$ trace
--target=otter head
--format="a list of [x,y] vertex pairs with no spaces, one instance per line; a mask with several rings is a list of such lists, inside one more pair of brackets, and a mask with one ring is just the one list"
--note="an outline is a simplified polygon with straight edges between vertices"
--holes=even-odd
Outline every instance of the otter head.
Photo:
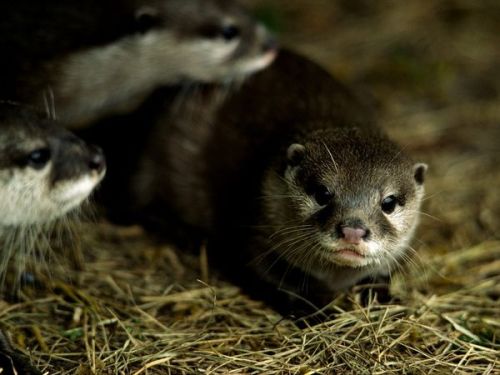
[[272,236],[273,248],[292,264],[307,271],[314,266],[327,267],[331,266],[372,270],[388,269],[405,256],[405,251],[418,222],[419,209],[424,192],[423,184],[426,165],[412,162],[396,145],[379,134],[367,133],[353,129],[320,130],[308,135],[299,143],[290,144],[287,148],[285,162],[279,171],[267,174],[264,185],[264,194],[270,196],[266,201],[265,215],[277,232]]
[[103,177],[105,172],[105,163],[103,154],[99,149],[87,146],[84,142],[67,131],[55,125],[54,122],[37,113],[15,104],[0,103],[0,227],[12,227],[49,222],[76,207],[88,196]]
[[276,54],[276,43],[264,26],[255,21],[251,16],[233,1],[221,0],[139,0],[135,14],[135,25],[140,53],[146,63],[144,67],[155,65],[162,69],[167,77],[171,79],[169,70],[175,70],[179,78],[187,81],[206,82],[224,81],[242,77],[264,68],[272,62]]

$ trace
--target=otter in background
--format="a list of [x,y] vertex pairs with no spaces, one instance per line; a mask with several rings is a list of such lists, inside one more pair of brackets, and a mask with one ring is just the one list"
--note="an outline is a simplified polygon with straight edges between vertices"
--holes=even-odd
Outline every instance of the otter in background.
[[[31,254],[36,243],[23,243],[23,236],[35,236],[47,227],[50,223],[78,207],[89,195],[105,175],[105,159],[100,149],[89,146],[47,117],[18,104],[0,101],[0,284],[2,288],[9,261],[24,263],[25,258]],[[0,372],[8,374],[40,374],[28,365],[29,361],[14,349],[0,330]]]
[[159,86],[195,82],[223,82],[242,78],[270,64],[276,53],[275,43],[265,28],[232,1],[218,0],[92,0],[46,1],[21,0],[4,4],[0,18],[0,50],[4,51],[0,64],[0,97],[43,106],[47,100],[54,105],[58,117],[70,127],[79,127],[106,115],[131,110]]
[[[372,113],[354,94],[317,65],[293,53],[283,51],[272,66],[248,79],[238,91],[227,94],[224,88],[211,86],[188,95],[172,105],[170,93],[158,92],[137,114],[114,119],[94,133],[93,140],[111,154],[110,169],[122,170],[121,174],[111,175],[104,185],[105,203],[110,210],[117,210],[116,216],[132,215],[150,225],[164,224],[160,229],[168,234],[175,218],[208,239],[208,257],[248,291],[286,313],[328,303],[338,291],[348,288],[365,278],[387,275],[408,257],[408,246],[418,222],[420,204],[424,191],[425,164],[414,162],[376,126]],[[135,159],[130,160],[129,146],[139,147]],[[129,141],[124,138],[121,129],[128,129]]]
[[87,199],[104,176],[106,166],[103,152],[97,147],[88,145],[48,117],[24,106],[7,102],[0,102],[0,282],[0,290],[3,285],[9,264],[20,274],[27,260],[32,257],[44,259],[44,253],[40,256],[38,242],[45,233],[49,232],[58,219],[75,210]]
[[103,177],[105,172],[105,161],[101,150],[94,146],[88,146],[81,140],[45,116],[20,105],[1,102],[0,107],[0,211],[2,215],[0,221],[0,233],[5,232],[10,228],[26,225],[34,225],[52,220],[79,206],[83,200],[87,198]]

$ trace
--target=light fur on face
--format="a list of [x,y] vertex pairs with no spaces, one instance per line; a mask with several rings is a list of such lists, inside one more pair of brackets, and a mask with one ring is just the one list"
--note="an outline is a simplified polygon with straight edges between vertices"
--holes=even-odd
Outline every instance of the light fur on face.
[[[335,203],[330,219],[321,224],[316,218],[326,208],[318,204],[306,190],[299,177],[300,169],[307,166],[287,166],[282,177],[276,170],[268,170],[264,179],[263,190],[264,218],[272,229],[268,238],[268,248],[263,257],[285,259],[294,266],[338,288],[351,285],[365,277],[388,273],[408,259],[407,250],[419,220],[419,211],[424,192],[424,185],[412,180],[411,164],[401,161],[401,170],[408,169],[405,185],[413,185],[404,205],[398,205],[392,213],[386,213],[381,210],[380,203],[384,198],[398,191],[398,187],[389,184],[380,186],[369,193],[369,186],[365,186],[363,194],[354,199],[351,193],[342,199],[342,191],[356,191],[362,181],[350,180],[355,175],[349,174],[350,178],[341,179],[346,166],[352,166],[352,162],[347,162],[344,166],[334,163],[322,165],[322,175],[314,179],[327,186],[334,186],[332,181],[342,179],[343,184],[352,184],[352,190],[347,187],[341,191],[331,190],[336,201],[344,199],[355,204],[344,205]],[[338,223],[353,217],[358,218],[370,231],[369,237],[356,244],[347,242],[336,233]],[[341,279],[346,276],[348,281]]]
[[18,168],[11,170],[0,170],[0,211],[2,215],[0,222],[0,226],[14,226],[47,222],[63,215],[80,205],[89,195],[102,178],[104,173],[93,173],[81,176],[74,180],[62,180],[52,186],[50,182],[52,163],[48,163],[41,171],[30,168]]
[[0,219],[0,291],[4,285],[6,276],[12,272],[10,289],[16,291],[22,275],[26,269],[34,269],[43,270],[43,274],[50,275],[53,261],[57,259],[52,247],[53,242],[62,243],[61,239],[71,235],[71,244],[76,241],[73,226],[80,214],[81,207],[104,175],[104,171],[99,173],[93,172],[74,179],[62,180],[54,185],[50,184],[50,174],[53,163],[49,163],[41,170],[26,168],[11,170],[0,170],[0,211],[2,215]]

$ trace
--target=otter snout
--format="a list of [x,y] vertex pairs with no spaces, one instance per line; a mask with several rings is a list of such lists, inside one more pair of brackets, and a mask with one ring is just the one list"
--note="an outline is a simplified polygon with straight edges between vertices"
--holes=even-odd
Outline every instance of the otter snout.
[[352,220],[347,220],[337,225],[337,232],[338,238],[349,244],[358,245],[363,241],[361,240],[367,240],[370,234],[370,230],[365,226],[361,220],[357,219],[350,219]]
[[263,53],[273,52],[277,52],[278,50],[279,45],[276,39],[272,36],[268,36],[266,40],[263,43],[261,48]]
[[53,158],[52,181],[53,185],[63,182],[77,180],[85,176],[101,176],[106,168],[106,163],[104,153],[100,147],[93,145],[88,145],[80,139],[71,134],[66,134],[62,136],[55,136],[52,142],[54,151]]
[[106,167],[105,157],[103,152],[101,148],[97,146],[93,145],[91,145],[87,148],[89,148],[89,158],[88,165],[91,171],[92,170],[98,172],[96,173],[101,173]]
[[341,230],[342,236],[339,238],[341,238],[346,242],[349,244],[353,244],[358,245],[363,239],[367,237],[367,232],[365,229],[357,228],[346,227],[342,227]]

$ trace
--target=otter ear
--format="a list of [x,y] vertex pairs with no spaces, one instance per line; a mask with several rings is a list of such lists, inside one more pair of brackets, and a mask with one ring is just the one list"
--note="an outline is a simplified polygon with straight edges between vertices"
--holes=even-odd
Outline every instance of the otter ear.
[[416,182],[418,185],[422,185],[424,183],[425,175],[426,172],[428,168],[428,165],[424,163],[416,163],[413,168],[414,174],[414,178]]
[[291,145],[290,145],[287,150],[287,156],[288,164],[293,167],[298,165],[303,159],[305,155],[305,146],[295,143]]
[[147,32],[159,24],[158,10],[150,6],[143,6],[136,11],[135,15],[136,27],[138,32],[143,33]]

